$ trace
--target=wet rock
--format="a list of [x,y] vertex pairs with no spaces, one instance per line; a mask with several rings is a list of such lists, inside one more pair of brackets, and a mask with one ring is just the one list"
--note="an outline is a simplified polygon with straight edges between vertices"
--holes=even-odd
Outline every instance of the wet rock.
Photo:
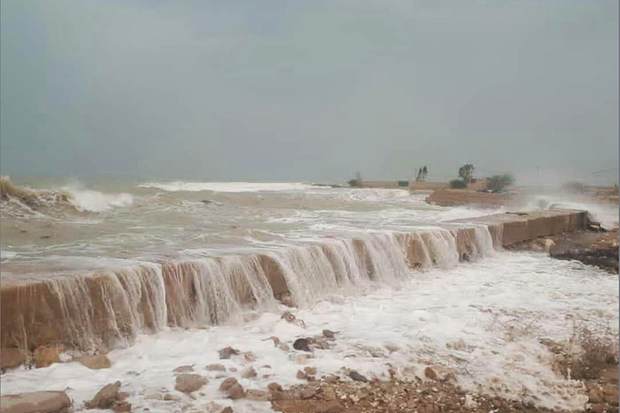
[[296,377],[301,380],[306,379],[307,377],[305,373],[300,370],[298,370],[296,374]]
[[270,397],[269,392],[265,391],[266,390],[254,389],[249,389],[247,390],[246,391],[246,398],[251,400],[258,401],[269,401]]
[[306,400],[304,399],[309,399],[313,397],[317,394],[317,391],[315,389],[311,388],[304,388],[300,393],[300,398]]
[[438,377],[436,372],[430,367],[426,367],[424,371],[424,373],[425,377],[431,380],[437,380]]
[[245,393],[244,389],[241,385],[237,383],[230,387],[228,391],[228,396],[229,398],[234,400],[239,399],[244,397]]
[[2,370],[6,369],[15,368],[21,365],[26,362],[28,353],[27,351],[15,348],[3,348],[0,352],[0,367]]
[[220,359],[229,359],[234,355],[239,355],[240,353],[239,351],[229,346],[218,351]]
[[38,368],[46,367],[54,363],[60,362],[60,354],[65,350],[63,346],[40,346],[35,349],[34,354],[35,366]]
[[173,395],[169,394],[165,394],[163,397],[163,400],[166,401],[178,401],[181,400],[177,397]]
[[333,340],[334,338],[335,340],[335,334],[336,336],[337,332],[334,332],[327,329],[324,329],[322,332],[322,334],[325,338]]
[[91,369],[96,370],[100,369],[111,368],[111,363],[107,356],[102,354],[98,355],[93,355],[83,356],[74,360]]
[[234,409],[233,411],[232,407],[228,406],[226,407],[219,412],[222,413],[234,413]]
[[349,372],[349,374],[348,374],[350,378],[356,381],[364,382],[368,382],[368,379],[364,376],[353,370],[354,371]]
[[111,410],[115,412],[116,413],[123,413],[130,412],[131,410],[131,404],[125,401],[116,401],[111,405]]
[[310,348],[311,340],[307,338],[300,338],[294,341],[293,348],[300,351],[305,351],[309,352],[313,351]]
[[243,353],[244,359],[247,362],[251,362],[256,361],[256,356],[251,352],[245,352],[247,353]]
[[269,392],[270,391],[278,391],[282,392],[283,390],[283,388],[277,383],[273,382],[268,385]]
[[224,365],[215,363],[217,364],[211,364],[206,366],[206,370],[209,371],[221,371],[225,372],[226,371],[226,367]]
[[296,318],[295,315],[288,311],[287,311],[282,314],[281,319],[283,319],[288,322],[291,323],[295,322]]
[[59,391],[38,391],[40,392],[25,393],[1,396],[0,400],[1,412],[4,413],[64,413],[68,411],[71,405],[71,400],[65,392]]
[[241,377],[247,379],[257,377],[257,373],[255,369],[251,366],[241,372]]
[[227,394],[228,398],[235,400],[244,397],[245,392],[242,386],[238,383],[237,379],[232,377],[226,379],[221,383],[220,388],[221,391]]
[[85,403],[85,407],[89,409],[99,408],[100,409],[109,409],[112,405],[117,399],[121,383],[120,381],[116,381],[115,383],[111,383],[106,385],[96,394],[92,400]]
[[177,376],[176,380],[175,389],[181,392],[186,393],[190,393],[198,390],[208,383],[208,379],[198,374],[190,374],[184,373]]
[[316,375],[317,371],[316,367],[309,366],[304,368],[304,373],[307,375]]

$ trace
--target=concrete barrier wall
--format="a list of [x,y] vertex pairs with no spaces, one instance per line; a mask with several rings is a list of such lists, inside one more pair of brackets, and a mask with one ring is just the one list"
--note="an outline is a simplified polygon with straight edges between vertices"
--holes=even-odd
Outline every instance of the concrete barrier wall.
[[569,210],[548,210],[523,213],[513,213],[497,214],[474,218],[449,221],[450,223],[475,224],[483,224],[489,226],[493,236],[501,231],[497,238],[501,240],[501,244],[505,246],[537,238],[576,230],[585,229],[588,223],[587,211]]

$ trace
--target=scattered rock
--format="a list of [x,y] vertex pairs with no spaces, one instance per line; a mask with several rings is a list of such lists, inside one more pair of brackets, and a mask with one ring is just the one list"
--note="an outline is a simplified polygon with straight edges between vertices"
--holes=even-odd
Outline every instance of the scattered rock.
[[325,338],[332,339],[332,340],[335,339],[335,334],[337,334],[337,332],[334,332],[327,329],[324,329],[322,332],[322,334]]
[[244,389],[238,382],[236,378],[231,377],[226,379],[222,382],[220,386],[220,390],[226,393],[228,397],[234,400],[244,397],[245,393]]
[[226,367],[224,365],[220,364],[211,364],[206,366],[206,370],[209,371],[226,371]]
[[304,351],[311,352],[310,346],[311,340],[307,338],[300,338],[294,341],[293,348],[300,351]]
[[[71,400],[65,392],[59,391],[40,391],[38,392],[24,393],[12,395],[5,395],[0,398],[0,404],[2,413],[64,413],[68,411],[71,406]],[[4,358],[4,350],[2,350],[2,355]]]
[[353,370],[354,371],[349,372],[349,374],[348,374],[350,378],[356,381],[367,382],[368,382],[368,379],[364,376]]
[[176,380],[175,389],[181,392],[186,393],[190,393],[198,390],[208,383],[208,379],[198,374],[190,374],[184,373],[177,376]]
[[74,360],[91,369],[96,370],[100,369],[111,368],[111,363],[106,355],[101,354],[99,355],[89,355],[80,357]]
[[267,391],[258,389],[249,389],[247,390],[246,391],[246,398],[256,401],[269,401],[270,397],[269,393]]
[[119,380],[114,383],[110,383],[105,386],[96,394],[92,400],[85,403],[85,407],[89,409],[99,408],[100,409],[108,409],[112,407],[112,405],[117,399],[121,383]]
[[229,359],[234,355],[239,355],[240,353],[239,351],[229,346],[220,350],[219,351],[219,355],[220,359]]
[[184,366],[180,366],[174,369],[173,372],[180,373],[188,373],[193,371],[193,366],[191,365],[182,365]]
[[288,352],[290,351],[290,346],[286,343],[280,343],[278,346],[279,349],[283,351]]
[[164,401],[177,401],[180,399],[175,396],[170,394],[165,394],[163,398]]
[[232,407],[228,406],[226,407],[219,412],[222,413],[234,413],[234,409],[233,411]]
[[424,373],[425,377],[431,380],[437,380],[438,377],[436,372],[430,367],[426,367],[424,371]]
[[271,391],[278,391],[282,392],[283,390],[283,388],[277,383],[273,382],[268,385],[268,389]]
[[256,356],[251,352],[245,352],[247,353],[243,353],[245,361],[247,362],[251,362],[256,361]]
[[317,391],[313,388],[304,388],[300,393],[300,398],[303,399],[309,399],[313,397],[317,394]]
[[288,311],[287,311],[282,314],[281,318],[290,323],[293,323],[296,319],[295,315]]
[[317,371],[316,367],[313,367],[309,366],[304,368],[304,373],[307,375],[316,375]]
[[241,377],[247,379],[257,377],[257,373],[255,369],[251,366],[241,372]]

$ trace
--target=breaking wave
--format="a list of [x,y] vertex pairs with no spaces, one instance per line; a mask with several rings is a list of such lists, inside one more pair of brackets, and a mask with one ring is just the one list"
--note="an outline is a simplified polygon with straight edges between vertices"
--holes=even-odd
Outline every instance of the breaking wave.
[[3,212],[13,216],[32,215],[41,214],[46,215],[50,213],[72,210],[79,212],[103,212],[116,207],[130,206],[133,202],[133,196],[127,193],[111,194],[102,193],[94,190],[84,189],[74,186],[69,186],[58,189],[34,189],[15,185],[6,175],[0,178],[0,189]]
[[226,192],[231,192],[235,193],[240,192],[278,191],[300,190],[314,188],[310,185],[299,183],[261,183],[239,182],[186,182],[176,181],[178,182],[158,183],[145,183],[137,186],[141,188],[153,188],[173,192],[181,191],[196,192],[203,191]]

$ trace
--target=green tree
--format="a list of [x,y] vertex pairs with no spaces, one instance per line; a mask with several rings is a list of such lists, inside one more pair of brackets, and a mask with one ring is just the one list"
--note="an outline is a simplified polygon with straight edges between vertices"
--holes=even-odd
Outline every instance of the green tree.
[[449,182],[449,185],[451,189],[466,189],[467,187],[467,185],[465,181],[461,179],[454,179]]
[[486,187],[487,189],[496,191],[500,191],[504,189],[509,186],[513,185],[514,181],[514,177],[510,174],[499,174],[487,178]]
[[471,183],[473,179],[473,175],[475,168],[472,164],[465,164],[459,168],[459,178],[463,179],[463,181],[467,184]]

